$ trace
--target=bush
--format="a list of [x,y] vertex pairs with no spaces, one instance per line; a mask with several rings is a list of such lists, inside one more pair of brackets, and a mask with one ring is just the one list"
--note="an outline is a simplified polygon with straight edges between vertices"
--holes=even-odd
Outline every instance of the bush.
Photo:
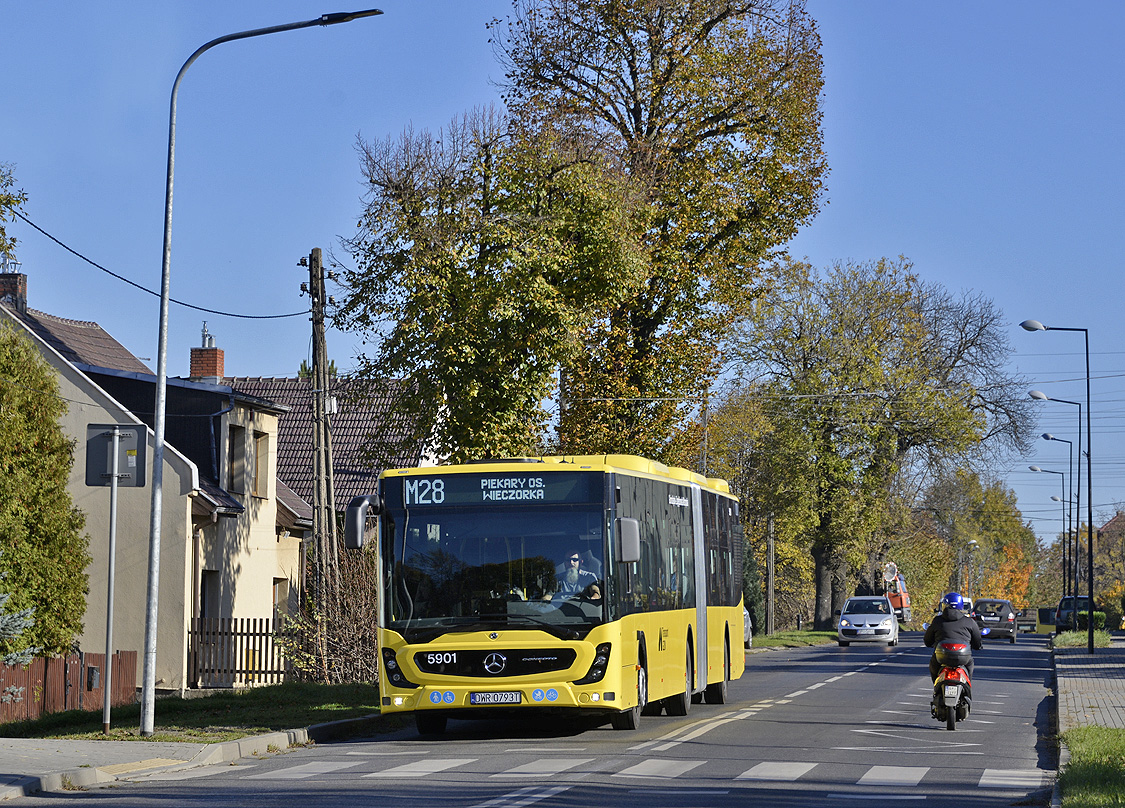
[[[1103,611],[1093,611],[1093,617],[1095,630],[1104,630],[1106,622],[1106,613]],[[1085,611],[1079,611],[1077,617],[1079,630],[1084,631],[1088,629],[1088,617],[1089,613]]]

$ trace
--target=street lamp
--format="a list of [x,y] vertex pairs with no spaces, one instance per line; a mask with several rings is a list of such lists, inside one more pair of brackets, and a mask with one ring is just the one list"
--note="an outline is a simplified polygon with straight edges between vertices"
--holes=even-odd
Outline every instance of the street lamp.
[[191,64],[206,51],[222,43],[302,28],[333,25],[382,14],[381,10],[371,9],[366,11],[329,13],[315,19],[233,33],[211,40],[197,49],[182,66],[173,83],[170,104],[163,242],[162,275],[160,301],[156,392],[155,403],[150,532],[150,553],[148,575],[145,639],[142,687],[141,736],[153,735],[154,721],[155,672],[157,608],[160,558],[160,531],[162,511],[162,480],[166,414],[168,313],[170,298],[170,258],[177,95],[180,83]]
[[[1032,465],[1028,467],[1032,472],[1060,474],[1060,480],[1063,497],[1066,497],[1066,472],[1044,469],[1036,465]],[[1051,499],[1055,501],[1063,502],[1063,523],[1065,528],[1066,507],[1064,499],[1053,495]],[[1068,575],[1064,557],[1064,580]]]
[[[1087,551],[1088,597],[1088,653],[1094,654],[1094,565],[1093,561],[1094,547],[1092,503],[1092,446],[1090,376],[1090,359],[1088,330],[1083,328],[1049,327],[1036,320],[1025,320],[1019,325],[1026,331],[1067,331],[1083,333],[1085,346],[1086,383],[1087,481],[1087,534],[1088,538]],[[1077,612],[1077,591],[1075,591],[1074,611]]]
[[[1073,520],[1073,508],[1068,514],[1064,507],[1064,536],[1062,560],[1064,573],[1063,577],[1064,585],[1062,595],[1075,594],[1069,591],[1070,577],[1068,563],[1068,558],[1070,539],[1070,531]],[[1040,436],[1046,441],[1067,442],[1070,455],[1069,460],[1069,467],[1070,481],[1074,481],[1073,452],[1073,443],[1069,440],[1058,438],[1049,433],[1044,433]],[[1063,493],[1068,507],[1071,503],[1072,493],[1069,488]]]
[[[1078,596],[1078,581],[1080,568],[1079,545],[1079,539],[1081,516],[1081,488],[1082,428],[1083,424],[1082,411],[1082,404],[1078,402],[1050,397],[1038,390],[1031,390],[1028,395],[1035,400],[1056,402],[1076,406],[1078,410],[1077,446],[1080,460],[1077,470],[1077,475],[1074,479],[1075,502],[1074,509],[1075,514],[1074,525],[1074,547],[1070,563],[1073,568],[1073,573],[1067,577],[1073,582],[1069,595]],[[1076,628],[1077,618],[1076,613],[1074,619]]]

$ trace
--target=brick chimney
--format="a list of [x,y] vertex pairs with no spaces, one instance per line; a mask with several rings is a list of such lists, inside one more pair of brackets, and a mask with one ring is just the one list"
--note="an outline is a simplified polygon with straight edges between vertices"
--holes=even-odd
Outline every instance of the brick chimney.
[[214,336],[209,333],[204,321],[202,335],[202,347],[190,349],[190,379],[221,379],[224,375],[224,351],[215,346]]
[[27,276],[19,271],[22,264],[6,254],[0,257],[0,302],[16,310],[21,314],[25,314],[27,309]]

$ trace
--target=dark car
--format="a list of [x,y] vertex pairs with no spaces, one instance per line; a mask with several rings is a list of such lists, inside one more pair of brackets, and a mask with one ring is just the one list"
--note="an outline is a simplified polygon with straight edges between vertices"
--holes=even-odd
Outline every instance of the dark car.
[[1018,631],[1016,620],[1016,611],[1009,600],[990,598],[978,598],[974,604],[971,615],[981,628],[990,628],[989,638],[1008,638],[1011,643],[1015,644]]
[[[1074,613],[1075,596],[1063,596],[1055,612],[1055,631],[1059,633],[1076,628],[1077,624]],[[1085,596],[1077,596],[1078,612],[1089,612],[1089,598]]]

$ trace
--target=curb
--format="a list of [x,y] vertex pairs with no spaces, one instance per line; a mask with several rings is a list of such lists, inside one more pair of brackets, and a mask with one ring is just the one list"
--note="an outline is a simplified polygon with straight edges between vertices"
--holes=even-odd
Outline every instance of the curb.
[[1050,808],[1061,808],[1061,799],[1060,776],[1063,769],[1070,759],[1069,749],[1061,737],[1059,715],[1060,703],[1058,677],[1055,665],[1055,649],[1054,649],[1053,635],[1048,641],[1050,650],[1052,675],[1054,680],[1053,689],[1055,704],[1053,729],[1058,748],[1058,757],[1055,776],[1050,799]]
[[4,785],[0,785],[0,801],[18,798],[42,792],[63,792],[81,790],[128,778],[139,772],[151,773],[182,770],[231,762],[239,759],[269,754],[311,742],[318,743],[341,739],[374,728],[382,718],[378,713],[365,716],[313,725],[307,728],[280,731],[218,743],[208,744],[189,760],[172,762],[162,759],[141,760],[134,763],[102,767],[85,767],[39,776],[26,776]]

